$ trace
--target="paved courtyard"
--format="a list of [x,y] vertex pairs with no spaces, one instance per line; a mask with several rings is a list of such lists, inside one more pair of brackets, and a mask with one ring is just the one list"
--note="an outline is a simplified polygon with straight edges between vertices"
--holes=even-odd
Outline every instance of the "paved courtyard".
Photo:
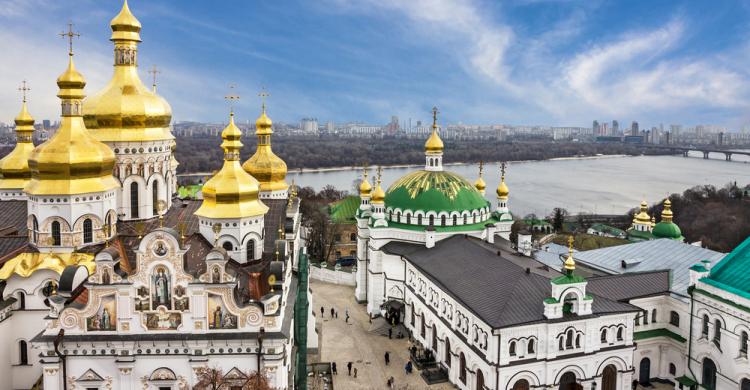
[[[336,362],[338,375],[333,378],[334,390],[365,389],[387,389],[386,382],[389,377],[395,377],[395,389],[427,389],[432,390],[455,389],[450,383],[428,386],[420,376],[416,367],[411,375],[405,374],[404,367],[408,359],[408,339],[392,339],[368,332],[370,324],[364,305],[357,304],[353,297],[354,287],[330,284],[311,280],[310,286],[313,292],[313,309],[316,316],[316,326],[320,333],[320,348],[318,356],[310,356],[307,362]],[[357,379],[347,375],[347,364],[350,360],[358,371]],[[329,313],[332,306],[338,311],[338,318],[332,320]],[[390,354],[390,363],[387,367],[384,362],[384,355],[387,350]],[[345,323],[345,312],[348,307],[350,315],[349,325]],[[325,307],[325,316],[321,319],[320,306]]]

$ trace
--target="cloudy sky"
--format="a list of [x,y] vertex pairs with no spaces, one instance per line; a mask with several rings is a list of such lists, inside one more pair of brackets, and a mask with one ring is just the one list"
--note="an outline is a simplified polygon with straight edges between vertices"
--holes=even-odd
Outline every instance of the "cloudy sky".
[[[427,120],[431,106],[438,105],[444,122],[590,126],[593,119],[629,124],[634,119],[647,126],[676,123],[688,126],[700,123],[724,125],[734,129],[750,124],[750,2],[742,1],[460,0],[298,0],[268,1],[130,0],[130,8],[143,24],[139,60],[142,79],[151,80],[146,70],[155,63],[160,69],[159,90],[172,104],[175,120],[223,121],[228,108],[223,99],[229,84],[235,84],[242,99],[236,108],[239,119],[254,119],[259,112],[258,92],[263,85],[270,91],[269,106],[271,118],[292,123],[303,117],[317,117],[320,121],[385,123],[391,116]],[[76,64],[87,80],[89,94],[103,87],[110,76],[112,60],[109,21],[121,7],[121,0],[0,0],[0,122],[10,122],[19,109],[19,83],[26,78],[31,86],[29,109],[37,119],[58,117],[55,79],[66,67],[66,44],[59,35],[70,19],[82,36],[76,44]]]

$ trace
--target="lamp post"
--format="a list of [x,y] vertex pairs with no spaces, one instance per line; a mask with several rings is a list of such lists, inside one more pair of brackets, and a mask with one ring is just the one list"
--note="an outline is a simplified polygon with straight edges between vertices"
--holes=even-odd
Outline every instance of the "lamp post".
[[67,379],[66,360],[66,356],[60,352],[59,348],[63,341],[64,335],[64,329],[60,329],[59,333],[58,333],[53,342],[55,352],[58,357],[62,363],[63,385],[63,390],[67,390]]

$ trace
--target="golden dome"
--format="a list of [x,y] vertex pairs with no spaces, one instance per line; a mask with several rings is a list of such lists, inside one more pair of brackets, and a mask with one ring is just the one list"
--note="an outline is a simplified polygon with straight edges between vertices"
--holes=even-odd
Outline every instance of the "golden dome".
[[240,130],[235,124],[233,114],[230,114],[230,122],[222,133],[223,141],[221,145],[225,154],[223,167],[210,179],[202,187],[203,201],[200,208],[196,210],[195,215],[207,218],[225,219],[230,218],[232,219],[263,215],[268,211],[268,207],[258,198],[260,187],[258,181],[246,172],[239,163],[239,154],[242,147],[240,140],[242,134]]
[[372,193],[371,202],[374,203],[384,203],[385,197],[385,193],[381,186],[380,180],[379,178],[375,189]]
[[425,150],[427,154],[440,154],[443,152],[444,146],[443,142],[438,134],[437,117],[438,112],[436,107],[433,107],[433,117],[432,132],[430,136],[427,140],[425,144]]
[[365,170],[363,176],[362,182],[360,183],[359,188],[360,196],[365,197],[370,195],[372,191],[372,186],[369,181],[367,177],[368,176],[367,171],[368,170]]
[[119,187],[119,183],[112,175],[115,158],[114,154],[108,146],[94,138],[86,129],[81,114],[81,100],[84,96],[83,91],[85,81],[80,73],[76,71],[71,53],[68,68],[58,79],[57,83],[60,90],[57,96],[62,100],[62,113],[60,127],[51,139],[36,147],[29,158],[29,166],[33,176],[24,190],[31,195],[63,195],[106,191]]
[[272,123],[271,119],[267,116],[264,105],[262,113],[256,122],[256,135],[258,139],[256,152],[242,166],[244,170],[260,182],[260,190],[264,192],[285,190],[289,187],[285,180],[287,172],[287,165],[281,158],[274,154],[271,147]]
[[508,198],[509,193],[509,189],[504,179],[504,175],[502,176],[501,177],[501,181],[496,190],[497,197],[499,198],[504,199]]
[[565,261],[564,262],[564,268],[568,274],[572,273],[575,269],[576,265],[575,261],[573,257],[573,248],[574,238],[573,236],[569,236],[568,243],[569,241],[569,252],[567,257]]
[[139,142],[174,139],[169,128],[172,114],[170,106],[166,100],[144,85],[137,72],[137,44],[140,40],[141,23],[131,14],[126,1],[121,11],[111,22],[112,35],[110,39],[115,45],[114,55],[115,59],[114,74],[107,86],[101,91],[85,100],[83,109],[86,126],[98,140],[105,142]]
[[663,203],[663,210],[661,214],[661,222],[665,222],[667,223],[672,222],[673,217],[673,213],[671,209],[671,202],[667,197]]
[[0,160],[0,172],[3,176],[0,180],[0,189],[15,189],[22,190],[28,183],[31,177],[31,172],[28,161],[33,151],[34,147],[32,139],[34,128],[34,120],[28,112],[25,97],[24,98],[20,114],[15,118],[16,130],[16,146],[10,153]]
[[483,179],[483,163],[484,162],[480,161],[479,168],[479,176],[477,180],[475,181],[474,185],[477,190],[483,195],[485,194],[486,184],[484,180]]
[[648,205],[646,201],[642,201],[640,205],[640,211],[635,215],[634,220],[635,223],[648,224],[652,222],[651,218],[648,213]]

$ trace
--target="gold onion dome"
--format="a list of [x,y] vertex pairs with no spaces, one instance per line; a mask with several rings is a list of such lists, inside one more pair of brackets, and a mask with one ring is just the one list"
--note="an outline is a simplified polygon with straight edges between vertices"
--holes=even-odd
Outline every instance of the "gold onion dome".
[[170,105],[152,89],[145,86],[138,75],[137,66],[137,44],[140,40],[141,24],[131,12],[125,0],[121,11],[111,22],[112,35],[110,39],[115,45],[114,54],[115,58],[114,75],[106,87],[84,101],[84,119],[87,127],[97,139],[106,142],[137,142],[173,139],[169,126],[172,114]]
[[484,195],[486,187],[486,183],[483,179],[483,164],[480,160],[479,171],[479,176],[477,180],[475,181],[474,185],[477,190],[482,194]]
[[34,120],[29,113],[27,109],[26,100],[24,96],[21,111],[15,119],[17,139],[16,146],[10,153],[0,160],[0,172],[3,176],[0,180],[0,189],[17,189],[22,190],[28,183],[31,177],[31,172],[28,161],[34,149],[32,139],[34,128]]
[[107,191],[119,187],[119,183],[112,175],[115,158],[114,154],[108,146],[94,138],[85,127],[81,114],[81,100],[84,96],[83,89],[86,83],[83,77],[75,68],[71,52],[67,70],[56,80],[60,90],[57,96],[62,100],[62,114],[59,128],[52,138],[35,148],[29,160],[32,178],[24,190],[31,195],[64,195]]
[[433,154],[438,154],[443,152],[444,146],[443,142],[438,134],[437,127],[436,125],[433,125],[432,133],[425,143],[425,149],[426,153]]
[[359,188],[360,196],[370,196],[370,195],[372,191],[372,186],[369,181],[367,172],[365,169],[363,176],[362,182],[360,183]]
[[503,199],[504,199],[508,198],[509,194],[509,189],[506,183],[505,182],[504,175],[501,176],[501,181],[496,190],[497,197]]
[[640,205],[640,209],[638,213],[636,214],[634,218],[634,222],[645,224],[648,224],[652,222],[652,218],[649,216],[648,211],[648,205],[646,201],[642,201]]
[[668,222],[666,223],[672,222],[673,217],[673,213],[671,209],[671,202],[668,198],[663,203],[663,210],[661,214],[662,222]]
[[240,218],[263,215],[267,212],[268,208],[258,197],[260,189],[258,181],[244,170],[239,162],[239,156],[242,145],[240,139],[242,134],[239,128],[235,125],[233,112],[230,116],[230,122],[222,133],[223,142],[221,146],[224,151],[224,163],[222,168],[210,179],[204,185],[202,189],[203,197],[202,205],[196,210],[195,215],[207,218],[225,219],[232,218]]
[[260,182],[260,190],[264,192],[272,191],[285,190],[289,187],[285,180],[287,172],[287,166],[285,162],[273,152],[271,147],[272,123],[271,119],[267,115],[264,103],[261,115],[256,121],[257,148],[255,154],[248,159],[242,166],[244,170]]
[[576,265],[573,255],[573,246],[574,240],[573,236],[569,236],[569,252],[567,257],[565,261],[564,262],[564,268],[568,274],[572,273],[575,269]]
[[380,174],[377,179],[377,183],[375,189],[372,193],[371,202],[380,204],[384,203],[385,197],[386,195],[381,185],[381,179]]

